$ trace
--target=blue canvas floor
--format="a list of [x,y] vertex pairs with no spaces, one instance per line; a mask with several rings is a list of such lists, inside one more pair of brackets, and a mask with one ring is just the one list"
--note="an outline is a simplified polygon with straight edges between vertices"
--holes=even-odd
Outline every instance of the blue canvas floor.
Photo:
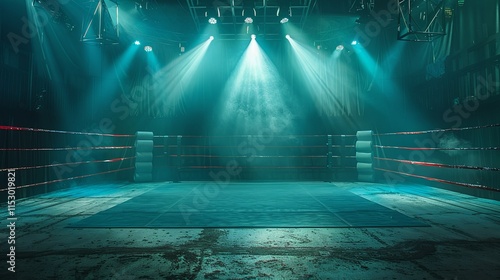
[[211,182],[192,182],[188,183],[165,184],[71,225],[71,227],[90,228],[310,228],[363,227],[419,227],[428,225],[354,194],[344,187],[339,187],[334,184],[318,182],[308,183],[301,182],[263,183],[232,183],[218,186]]

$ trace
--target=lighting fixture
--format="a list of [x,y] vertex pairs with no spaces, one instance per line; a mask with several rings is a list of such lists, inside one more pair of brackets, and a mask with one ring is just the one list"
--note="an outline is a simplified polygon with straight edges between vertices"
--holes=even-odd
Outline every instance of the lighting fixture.
[[252,22],[254,21],[253,17],[256,17],[256,13],[255,4],[253,0],[245,0],[244,2],[243,0],[243,5],[242,16],[245,17],[244,22],[248,24],[254,23]]
[[291,14],[290,1],[285,0],[281,0],[276,14],[280,19],[280,23],[283,24],[288,22],[289,21],[289,17],[291,17]]

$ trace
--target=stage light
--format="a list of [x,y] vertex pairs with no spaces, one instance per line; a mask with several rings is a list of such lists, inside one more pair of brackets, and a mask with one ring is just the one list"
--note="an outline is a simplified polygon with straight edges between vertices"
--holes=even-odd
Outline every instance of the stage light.
[[359,43],[355,40],[354,39],[351,43],[351,45],[355,46],[356,45]]
[[280,5],[277,11],[277,14],[276,14],[280,19],[281,17],[280,23],[283,24],[288,22],[289,20],[290,15],[291,17],[290,1],[284,1],[282,0]]
[[217,19],[216,19],[213,17],[212,17],[208,19],[208,22],[211,24],[216,24],[217,23]]
[[242,16],[245,17],[244,21],[245,23],[250,24],[254,22],[253,17],[257,17],[256,16],[255,2],[252,0],[245,0],[244,2],[243,0],[243,5]]
[[210,41],[214,40],[214,36],[210,36],[209,39]]
[[286,94],[290,92],[287,86],[289,84],[283,80],[280,73],[273,62],[259,45],[258,40],[252,40],[248,44],[246,49],[235,66],[227,80],[218,102],[214,103],[218,105],[217,111],[219,116],[215,122],[229,126],[220,126],[216,134],[225,134],[231,131],[231,133],[247,135],[257,133],[264,130],[274,134],[280,131],[281,127],[292,128],[291,118],[296,112],[292,112],[288,102],[292,97]]
[[289,40],[291,39],[291,36],[288,34],[286,34],[285,38]]
[[151,46],[145,46],[144,49],[146,52],[151,52],[153,50]]
[[256,35],[254,34],[252,34],[251,37],[252,40],[256,39]]
[[342,45],[338,45],[336,48],[337,51],[342,51],[344,48],[344,46]]
[[219,7],[214,7],[216,8],[211,7],[213,8],[207,8],[205,12],[205,17],[209,18],[208,19],[208,23],[213,24],[217,24],[217,18],[221,17],[220,16],[220,11]]
[[139,45],[141,44],[140,41],[137,40],[133,43],[138,46]]

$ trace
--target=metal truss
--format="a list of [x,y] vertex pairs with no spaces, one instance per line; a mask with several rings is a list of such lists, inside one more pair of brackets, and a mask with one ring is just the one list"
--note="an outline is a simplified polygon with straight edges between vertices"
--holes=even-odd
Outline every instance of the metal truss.
[[33,0],[32,5],[37,8],[43,8],[51,17],[54,22],[61,24],[65,26],[67,30],[72,31],[75,27],[73,23],[69,17],[64,10],[62,6],[58,1],[48,0]]
[[375,4],[375,0],[353,0],[350,8],[349,11],[351,13],[361,12],[367,10],[371,11],[374,10]]
[[116,5],[116,22],[114,22],[109,11],[105,0],[96,0],[88,2],[88,15],[84,18],[82,26],[81,41],[86,43],[103,44],[119,44],[119,39],[118,14],[119,13],[118,2],[117,0],[109,0]]
[[[302,28],[316,0],[260,0],[256,1],[240,0],[186,0],[189,8],[190,13],[198,31],[203,31],[209,25],[207,15],[210,9],[217,9],[217,22],[218,36],[222,39],[230,39],[247,38],[246,33],[251,32],[260,36],[264,36],[268,39],[278,38],[282,38],[280,18],[278,14],[280,7],[286,6],[286,13],[290,15],[288,18],[290,22],[299,28]],[[252,24],[245,23],[244,9],[248,8],[249,3],[253,8],[254,20]]]
[[420,42],[428,42],[445,35],[446,18],[445,11],[451,11],[444,4],[445,0],[400,0],[399,3],[398,32],[397,40]]

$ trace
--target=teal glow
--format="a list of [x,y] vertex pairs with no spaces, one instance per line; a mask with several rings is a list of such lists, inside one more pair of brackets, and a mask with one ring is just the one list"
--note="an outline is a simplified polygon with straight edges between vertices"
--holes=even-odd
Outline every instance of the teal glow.
[[152,110],[160,116],[166,116],[174,114],[179,111],[182,111],[183,102],[182,101],[185,93],[191,85],[197,82],[193,78],[199,69],[200,64],[212,40],[209,39],[180,56],[157,72],[153,74],[150,82],[146,82],[145,90],[149,91],[152,95],[154,99],[154,103]]
[[[123,82],[126,77],[128,70],[131,68],[134,57],[139,53],[140,47],[134,44],[130,44],[126,50],[117,58],[113,60],[113,64],[102,70],[100,84],[98,88],[91,88],[91,91],[87,95],[86,105],[82,104],[82,108],[90,108],[93,104],[97,106],[102,106],[102,108],[108,107],[112,100],[120,90],[124,88]],[[91,45],[84,46],[90,53],[94,52],[95,53],[102,50],[99,46]]]
[[153,72],[153,73],[157,72],[160,68],[160,64],[154,52],[149,52],[146,54],[148,65],[149,71]]
[[290,131],[292,127],[293,114],[288,105],[293,99],[287,86],[279,74],[275,66],[261,48],[256,40],[251,40],[248,46],[225,85],[217,110],[218,114],[216,121],[218,125],[216,133],[243,134],[279,133],[285,130]]
[[[299,75],[302,79],[307,89],[307,92],[311,97],[318,111],[321,115],[332,116],[346,116],[353,115],[357,108],[352,108],[350,100],[355,99],[359,93],[354,82],[355,78],[350,78],[353,72],[349,65],[334,59],[327,59],[312,46],[304,45],[293,39],[289,39],[297,65],[296,69]],[[349,79],[353,79],[352,83]]]
[[417,123],[421,126],[425,121],[425,116],[421,116],[419,112],[414,108],[410,106],[404,106],[407,102],[404,97],[404,90],[398,82],[400,79],[395,77],[402,73],[395,73],[395,66],[403,60],[401,58],[405,44],[404,42],[395,42],[391,49],[383,59],[378,55],[372,56],[362,44],[358,44],[353,50],[358,59],[359,63],[365,72],[366,78],[369,85],[367,90],[378,96],[378,101],[392,108],[388,111],[386,107],[374,106],[379,112],[380,116],[387,115],[386,118],[390,119],[395,114],[404,115],[405,117],[393,119],[394,126],[404,126],[409,124]]
[[374,79],[379,69],[379,65],[378,64],[362,45],[356,45],[354,49],[354,51],[358,57],[361,65],[369,75],[372,79]]

